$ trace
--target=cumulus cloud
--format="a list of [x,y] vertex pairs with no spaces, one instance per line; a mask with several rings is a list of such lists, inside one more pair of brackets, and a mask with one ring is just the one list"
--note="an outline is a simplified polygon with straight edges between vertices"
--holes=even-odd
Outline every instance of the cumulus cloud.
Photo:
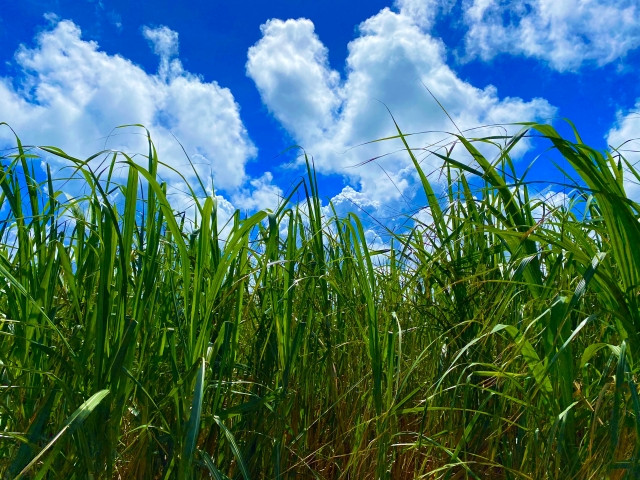
[[239,208],[251,211],[266,209],[274,210],[280,205],[283,199],[283,192],[281,188],[273,183],[273,177],[272,173],[267,171],[260,177],[248,181],[249,187],[242,189],[233,196],[233,202]]
[[418,25],[426,29],[430,28],[433,24],[436,18],[439,13],[446,13],[455,5],[455,0],[395,0],[394,5],[401,13],[410,18]]
[[339,208],[344,204],[357,206],[362,208],[371,207],[378,208],[380,205],[380,201],[368,197],[361,192],[357,192],[350,186],[346,186],[341,192],[332,199],[335,208]]
[[[71,21],[53,19],[52,27],[38,35],[33,46],[22,45],[14,56],[17,74],[14,78],[0,78],[0,110],[2,118],[14,128],[25,144],[56,145],[71,154],[83,158],[104,148],[146,153],[144,133],[138,129],[120,130],[108,136],[116,125],[142,123],[149,129],[157,148],[160,160],[177,169],[191,181],[195,176],[177,139],[183,144],[198,174],[204,179],[213,179],[216,187],[231,192],[241,187],[246,180],[245,163],[256,155],[256,149],[249,137],[240,117],[239,108],[230,90],[212,82],[205,82],[197,76],[183,70],[178,57],[178,35],[166,27],[144,28],[143,33],[160,60],[158,73],[151,74],[121,56],[105,54],[95,42],[82,40],[80,28]],[[166,168],[161,174],[171,184],[178,184],[182,179]],[[7,146],[13,144],[7,128],[0,131],[0,142]]]
[[588,62],[600,67],[623,57],[630,51],[640,46],[640,9],[637,0],[618,0],[614,2],[607,0],[527,0],[523,1],[501,0],[466,0],[463,4],[463,19],[469,29],[465,41],[467,55],[488,60],[501,53],[534,57],[548,62],[551,67],[560,71],[575,70]]
[[[399,1],[400,13],[384,9],[360,25],[358,37],[349,44],[345,79],[329,67],[326,50],[309,20],[270,20],[262,26],[262,37],[249,51],[246,68],[270,111],[305,149],[314,155],[316,169],[322,173],[343,175],[349,185],[335,201],[350,201],[362,205],[396,208],[398,202],[404,202],[419,190],[415,169],[400,140],[371,143],[355,148],[351,147],[396,133],[388,107],[405,133],[432,131],[456,131],[454,126],[422,85],[427,86],[445,107],[459,128],[464,129],[480,125],[550,118],[556,111],[546,100],[537,98],[527,101],[517,98],[500,98],[494,87],[478,88],[462,80],[445,62],[445,48],[441,41],[427,34],[415,19],[424,17],[418,10],[419,2]],[[445,133],[426,133],[408,137],[412,147],[424,147],[448,137]],[[441,164],[432,156],[415,151],[428,174]]]
[[338,90],[339,74],[329,68],[327,50],[314,33],[314,24],[307,19],[281,21],[271,19],[261,26],[262,40],[248,50],[247,72],[256,83],[264,102],[282,124],[296,137],[311,135],[318,137],[325,135],[340,101],[340,94]]
[[[640,100],[638,100],[634,109],[630,112],[624,113],[620,111],[617,116],[617,120],[610,130],[607,135],[607,141],[610,146],[621,154],[633,167],[636,171],[640,172]],[[624,185],[628,197],[640,203],[640,181],[625,166],[624,171]]]

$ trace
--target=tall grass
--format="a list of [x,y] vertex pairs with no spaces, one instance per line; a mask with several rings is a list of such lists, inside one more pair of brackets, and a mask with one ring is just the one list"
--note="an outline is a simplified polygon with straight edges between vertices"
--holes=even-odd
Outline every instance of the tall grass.
[[[411,229],[391,235],[387,250],[371,251],[361,222],[354,213],[343,217],[323,209],[312,164],[297,190],[304,193],[302,202],[285,201],[247,218],[235,214],[229,233],[221,238],[215,196],[200,197],[192,189],[193,219],[173,211],[157,172],[161,163],[150,139],[145,167],[121,152],[110,155],[108,167],[95,172],[93,159],[80,160],[52,147],[26,150],[16,136],[16,149],[1,158],[0,229],[0,469],[5,478],[349,479],[458,478],[548,479],[639,478],[640,408],[638,389],[640,254],[639,205],[626,197],[622,180],[623,160],[563,137],[548,125],[524,124],[521,133],[506,139],[454,137],[457,147],[440,156],[448,183],[440,198],[399,126],[396,139],[403,142],[420,178],[434,221],[411,218]],[[532,133],[553,148],[578,173],[566,202],[558,206],[530,192],[530,185],[517,177],[509,152]],[[61,158],[84,180],[86,195],[66,200],[48,169],[45,181],[37,181],[32,162],[43,153]],[[123,165],[129,170],[126,182],[116,183],[112,172]],[[491,160],[482,155],[488,145],[499,153]]]

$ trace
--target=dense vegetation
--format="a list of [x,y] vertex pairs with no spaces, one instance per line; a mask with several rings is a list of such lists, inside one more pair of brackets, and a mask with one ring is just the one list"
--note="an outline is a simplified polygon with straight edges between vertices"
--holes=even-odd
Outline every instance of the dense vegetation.
[[[550,126],[529,123],[513,138],[470,139],[454,135],[457,148],[440,155],[447,184],[442,197],[397,129],[420,178],[432,221],[415,214],[406,231],[389,235],[388,249],[371,251],[357,215],[330,215],[322,208],[312,166],[298,187],[303,202],[288,201],[244,219],[236,213],[229,233],[220,238],[215,197],[193,194],[194,218],[173,211],[157,174],[159,162],[151,141],[144,169],[124,153],[112,154],[108,167],[96,170],[93,160],[78,160],[51,146],[40,150],[65,159],[86,184],[85,196],[65,198],[50,174],[38,184],[32,162],[38,150],[18,147],[1,158],[0,197],[0,473],[6,478],[84,479],[89,478],[342,479],[481,478],[530,479],[639,478],[640,408],[637,383],[640,340],[640,205],[626,198],[622,178],[626,160],[562,137]],[[530,185],[516,179],[509,151],[527,135],[549,145],[576,173],[565,202],[550,202],[529,192]],[[113,170],[128,166],[128,180],[115,184]],[[490,163],[481,153],[489,145],[500,152]],[[462,162],[459,150],[475,159]]]

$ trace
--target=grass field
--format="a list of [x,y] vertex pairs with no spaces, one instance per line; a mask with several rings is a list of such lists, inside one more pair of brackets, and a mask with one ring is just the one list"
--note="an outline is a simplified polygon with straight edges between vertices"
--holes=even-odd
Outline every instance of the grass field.
[[[433,221],[410,218],[406,230],[388,235],[388,248],[373,252],[365,240],[365,229],[356,215],[326,215],[311,164],[297,191],[305,201],[288,201],[243,219],[238,212],[221,238],[215,198],[192,195],[196,213],[190,219],[173,211],[156,173],[160,162],[151,143],[144,168],[122,153],[111,155],[111,166],[101,171],[52,147],[25,150],[19,142],[1,158],[0,187],[0,474],[5,478],[70,479],[414,479],[632,479],[640,477],[640,401],[638,393],[640,338],[640,205],[626,198],[623,186],[624,159],[617,154],[595,151],[576,138],[563,138],[549,125],[525,124],[521,133],[509,139],[458,138],[453,154],[441,155],[447,185],[444,191],[432,184],[398,129],[422,183]],[[576,172],[561,205],[530,193],[530,185],[515,178],[510,150],[532,135]],[[84,180],[86,195],[69,199],[57,191],[57,178],[36,182],[32,156],[47,154],[65,159]],[[128,166],[127,181],[114,182],[112,171]],[[476,159],[472,164],[456,156],[460,150]],[[480,153],[494,147],[498,156],[487,159]]]

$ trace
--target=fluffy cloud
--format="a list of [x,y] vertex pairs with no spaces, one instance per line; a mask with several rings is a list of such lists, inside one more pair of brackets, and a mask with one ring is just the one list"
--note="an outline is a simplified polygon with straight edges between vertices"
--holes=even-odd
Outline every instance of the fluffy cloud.
[[371,207],[378,208],[380,205],[380,201],[368,197],[359,192],[355,191],[352,187],[346,186],[340,193],[333,198],[334,207],[339,208],[344,204],[349,205],[354,205],[361,208]]
[[179,45],[178,33],[165,26],[163,26],[156,28],[145,26],[142,31],[143,35],[150,43],[155,53],[162,58],[167,60],[170,58],[178,55]]
[[182,70],[181,64],[178,60],[173,58],[178,55],[179,47],[178,33],[165,26],[156,28],[152,28],[145,26],[142,31],[143,34],[150,44],[155,54],[159,56],[160,60],[160,64],[158,72],[162,79],[166,80],[169,75],[176,76],[180,74]]
[[297,138],[310,136],[319,137],[324,135],[340,102],[337,90],[339,79],[337,72],[330,70],[328,63],[328,51],[314,33],[314,25],[309,19],[299,20],[270,20],[261,26],[262,40],[248,51],[247,71],[256,84],[262,96],[263,101],[283,125]]
[[[398,1],[400,14],[386,8],[360,25],[358,37],[349,44],[345,78],[340,80],[339,74],[328,66],[326,49],[314,31],[312,22],[306,19],[290,20],[270,20],[262,26],[262,38],[248,51],[247,74],[254,80],[267,107],[297,141],[314,156],[317,170],[322,173],[343,175],[356,189],[347,187],[335,201],[357,200],[360,205],[395,209],[419,190],[415,169],[399,140],[371,143],[355,148],[350,147],[395,134],[395,127],[386,107],[391,111],[405,133],[431,131],[410,137],[411,147],[425,147],[451,137],[441,131],[456,131],[454,127],[423,86],[427,86],[445,107],[461,130],[481,125],[550,118],[555,110],[543,99],[500,98],[494,87],[478,88],[462,80],[445,64],[445,48],[441,41],[425,33],[421,26],[429,21],[419,9],[417,1]],[[436,171],[440,163],[425,151],[415,150],[426,172]]]
[[[618,151],[633,166],[636,171],[640,172],[640,100],[638,100],[633,111],[627,113],[619,112],[617,120],[615,124],[610,130],[607,135],[607,141],[610,146]],[[624,184],[627,195],[637,202],[640,202],[640,181],[625,167],[624,180]]]
[[[220,87],[216,82],[208,83],[184,70],[178,58],[178,34],[165,27],[144,28],[142,33],[160,59],[158,74],[149,74],[123,57],[102,52],[96,42],[83,41],[80,30],[73,22],[53,20],[52,28],[39,34],[33,47],[22,45],[15,55],[16,78],[0,78],[0,102],[2,118],[14,128],[24,143],[56,145],[72,155],[84,157],[106,148],[135,152],[146,152],[144,135],[137,129],[112,131],[114,126],[132,123],[143,123],[150,131],[157,148],[160,160],[179,170],[191,181],[196,177],[180,145],[173,135],[183,144],[198,174],[205,180],[213,177],[216,187],[232,192],[246,181],[245,163],[256,155],[256,149],[249,138],[239,115],[239,107],[229,89]],[[165,168],[163,175],[171,184],[181,181],[178,175]],[[8,129],[1,129],[0,142],[6,145],[12,142]]]
[[440,12],[447,13],[453,6],[456,0],[395,0],[394,4],[400,12],[413,20],[417,24],[425,29],[431,27]]
[[272,173],[267,171],[261,177],[253,179],[248,182],[249,187],[241,190],[233,196],[233,202],[239,208],[249,211],[255,211],[265,209],[275,210],[279,206],[283,199],[283,192],[279,186],[273,184],[273,177]]
[[527,0],[523,1],[501,0],[466,0],[463,4],[464,20],[469,28],[465,40],[467,54],[487,60],[501,53],[531,56],[548,62],[552,68],[562,71],[575,70],[585,62],[601,66],[623,57],[627,52],[640,46],[640,12],[637,0],[618,0],[614,2],[607,0]]

